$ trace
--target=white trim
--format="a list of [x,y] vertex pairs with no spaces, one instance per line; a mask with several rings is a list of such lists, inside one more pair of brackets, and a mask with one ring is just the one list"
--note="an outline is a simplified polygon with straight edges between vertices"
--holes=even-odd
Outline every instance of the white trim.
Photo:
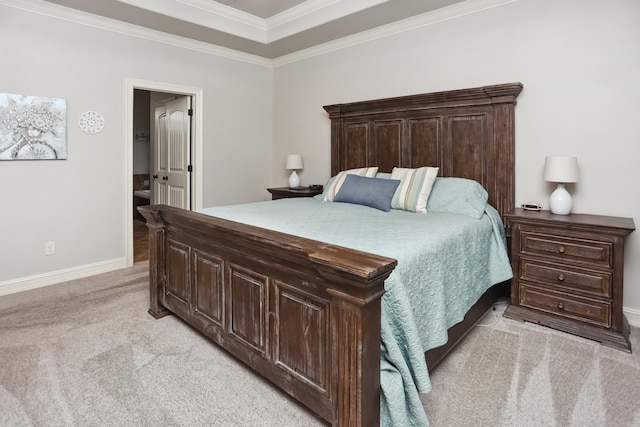
[[191,186],[191,202],[193,211],[202,209],[203,197],[203,89],[199,88],[154,81],[125,78],[125,97],[126,103],[125,107],[124,152],[124,186],[123,190],[125,237],[125,246],[126,266],[132,266],[134,262],[133,245],[133,185],[131,177],[133,176],[133,141],[134,137],[133,122],[134,90],[138,89],[192,96],[192,107],[193,111],[192,124],[192,164],[193,168]]
[[640,310],[631,308],[629,307],[623,307],[623,312],[627,318],[628,321],[630,325],[636,327],[640,327]]
[[[218,18],[223,18],[249,28],[253,30],[258,29],[261,33],[258,37],[252,38],[249,33],[245,33],[241,27],[237,27],[231,34],[257,41],[263,42],[266,38],[267,25],[266,20],[256,16],[218,2],[209,0],[175,0],[178,2],[198,9],[198,12],[201,16],[203,11],[209,14],[217,15]],[[211,16],[205,15],[205,20],[210,21],[200,24],[210,28],[219,29],[211,25]],[[153,7],[157,9],[157,2],[155,2]],[[130,0],[119,0],[122,1],[132,1]],[[186,11],[183,7],[182,12]]]
[[79,279],[120,269],[126,268],[126,260],[123,258],[80,266],[66,269],[27,277],[1,282],[0,283],[0,296],[6,295],[52,285],[72,280]]
[[[389,36],[422,27],[518,1],[519,0],[469,0],[365,31],[285,55],[272,60],[256,55],[249,54],[235,50],[122,22],[39,0],[0,0],[0,4],[84,25],[156,42],[265,67],[275,67],[328,53]],[[295,7],[292,13],[304,14],[310,12],[305,8],[314,7],[325,8],[332,4],[333,0],[319,0],[306,6],[302,12],[296,12]],[[286,10],[283,17],[276,15],[272,24],[274,28],[285,23]]]
[[215,1],[207,0],[181,0],[169,1],[147,0],[118,0],[136,7],[152,11],[205,27],[224,32],[259,43],[269,43],[330,22],[336,19],[362,11],[390,0],[308,0],[266,19],[262,18]]
[[0,4],[47,16],[72,22],[129,36],[208,54],[266,67],[272,67],[272,61],[269,59],[212,44],[154,30],[73,9],[39,0],[0,0]]
[[423,27],[428,26],[470,14],[518,1],[519,0],[468,0],[462,2],[391,23],[325,43],[275,58],[272,63],[274,67],[284,65],[346,48]]
[[266,20],[266,42],[270,43],[328,23],[346,16],[351,15],[389,1],[390,0],[307,0],[307,1],[282,12]]

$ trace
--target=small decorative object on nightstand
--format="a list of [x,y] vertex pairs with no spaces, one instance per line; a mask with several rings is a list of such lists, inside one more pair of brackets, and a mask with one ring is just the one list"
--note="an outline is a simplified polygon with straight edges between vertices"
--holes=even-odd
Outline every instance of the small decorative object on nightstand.
[[556,188],[550,195],[550,211],[555,214],[564,215],[570,214],[572,209],[572,197],[569,192],[565,189],[564,184],[578,182],[578,167],[577,158],[572,156],[557,156],[553,157],[546,157],[544,169],[544,181],[553,182],[558,184]]
[[293,189],[288,187],[272,188],[267,189],[272,195],[272,200],[287,198],[302,197],[312,197],[316,195],[321,194],[323,190],[322,186],[314,186],[315,188],[304,187],[300,189]]
[[598,341],[608,346],[631,352],[628,322],[623,313],[624,240],[635,228],[633,219],[585,214],[555,215],[545,210],[537,212],[516,209],[505,215],[507,235],[511,237],[511,258],[513,274],[511,289],[511,303],[503,315],[513,319],[532,322]]
[[295,154],[293,155],[288,155],[286,161],[286,166],[285,166],[287,170],[292,170],[291,174],[289,178],[289,188],[299,188],[300,184],[300,179],[295,170],[301,170],[303,167],[302,156]]

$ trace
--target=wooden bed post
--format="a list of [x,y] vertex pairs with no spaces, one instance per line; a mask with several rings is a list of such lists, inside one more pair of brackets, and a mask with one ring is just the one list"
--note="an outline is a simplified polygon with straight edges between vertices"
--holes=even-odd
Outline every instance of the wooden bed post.
[[[368,301],[361,301],[348,295],[328,290],[332,297],[331,305],[332,327],[332,339],[331,358],[334,363],[332,367],[332,384],[336,387],[334,391],[336,410],[335,426],[380,426],[380,327],[381,305],[380,298],[384,291],[379,292]],[[377,334],[371,334],[372,329]]]
[[149,262],[150,304],[148,313],[156,319],[172,314],[162,304],[162,295],[164,287],[165,277],[165,243],[164,245],[165,234],[164,225],[158,210],[152,210],[146,206],[141,206],[137,209],[146,218],[146,224],[149,230]]
[[333,426],[376,426],[380,424],[380,392],[381,298],[384,293],[384,282],[398,263],[390,259],[367,271],[357,267],[358,259],[345,259],[343,253],[340,262],[344,271],[336,275],[337,262],[334,254],[327,251],[321,254],[315,254],[309,257],[332,267],[331,269],[318,268],[319,273],[334,286],[326,289],[331,298],[331,381],[330,396],[335,405],[335,415]]

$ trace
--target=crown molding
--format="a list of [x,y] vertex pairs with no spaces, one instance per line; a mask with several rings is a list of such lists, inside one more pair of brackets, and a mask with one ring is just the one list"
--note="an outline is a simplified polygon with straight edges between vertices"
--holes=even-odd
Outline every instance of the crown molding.
[[[245,12],[217,2],[209,0],[176,0],[177,2],[194,7],[211,14],[219,15],[244,24],[267,31],[266,20]],[[122,1],[126,1],[131,3],[131,0],[119,0]],[[158,10],[156,6],[154,10]]]
[[160,2],[156,0],[117,0],[123,3],[216,30],[225,32],[249,40],[266,44],[330,22],[341,17],[355,13],[390,0],[308,0],[266,20],[215,1],[207,0],[176,0],[172,2]]
[[389,1],[390,0],[308,0],[303,3],[293,7],[267,19],[266,18],[267,40],[267,44],[327,23]]
[[0,4],[53,18],[101,29],[138,38],[191,50],[211,55],[223,57],[266,67],[272,67],[272,60],[267,58],[238,51],[220,46],[166,33],[92,14],[40,0],[0,0]]
[[[467,15],[518,1],[519,0],[469,0],[365,31],[275,58],[271,59],[212,44],[194,40],[99,16],[40,0],[0,0],[0,4],[47,16],[147,40],[187,49],[211,55],[218,56],[270,68],[284,65],[368,42]],[[318,0],[315,4],[330,3],[332,0]]]
[[516,2],[519,0],[469,0],[458,3],[378,27],[305,49],[275,58],[272,63],[274,67],[280,66],[350,47],[420,28],[428,26],[470,14]]
[[149,0],[120,0],[131,4],[143,2],[151,2],[153,7],[148,9],[183,20],[196,23],[205,27],[221,31],[254,41],[262,43],[266,43],[268,39],[268,28],[265,20],[255,16],[217,2],[209,0],[176,0],[177,2],[190,7],[194,10],[186,8],[173,8],[169,10],[162,4],[155,5],[153,1]]

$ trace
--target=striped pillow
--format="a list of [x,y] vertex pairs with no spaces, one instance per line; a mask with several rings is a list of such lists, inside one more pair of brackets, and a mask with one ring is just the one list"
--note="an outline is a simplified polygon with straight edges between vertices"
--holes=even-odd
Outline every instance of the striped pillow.
[[360,176],[372,178],[375,177],[379,167],[367,167],[363,168],[352,169],[348,170],[339,172],[332,180],[330,180],[325,189],[324,193],[323,202],[330,202],[334,201],[335,196],[338,192],[343,184],[347,174],[354,174]]
[[392,169],[391,179],[396,179],[401,181],[394,194],[392,201],[391,208],[396,209],[405,210],[418,213],[427,213],[426,207],[428,199],[439,169],[438,167],[423,167],[415,169],[407,168],[396,168]]

